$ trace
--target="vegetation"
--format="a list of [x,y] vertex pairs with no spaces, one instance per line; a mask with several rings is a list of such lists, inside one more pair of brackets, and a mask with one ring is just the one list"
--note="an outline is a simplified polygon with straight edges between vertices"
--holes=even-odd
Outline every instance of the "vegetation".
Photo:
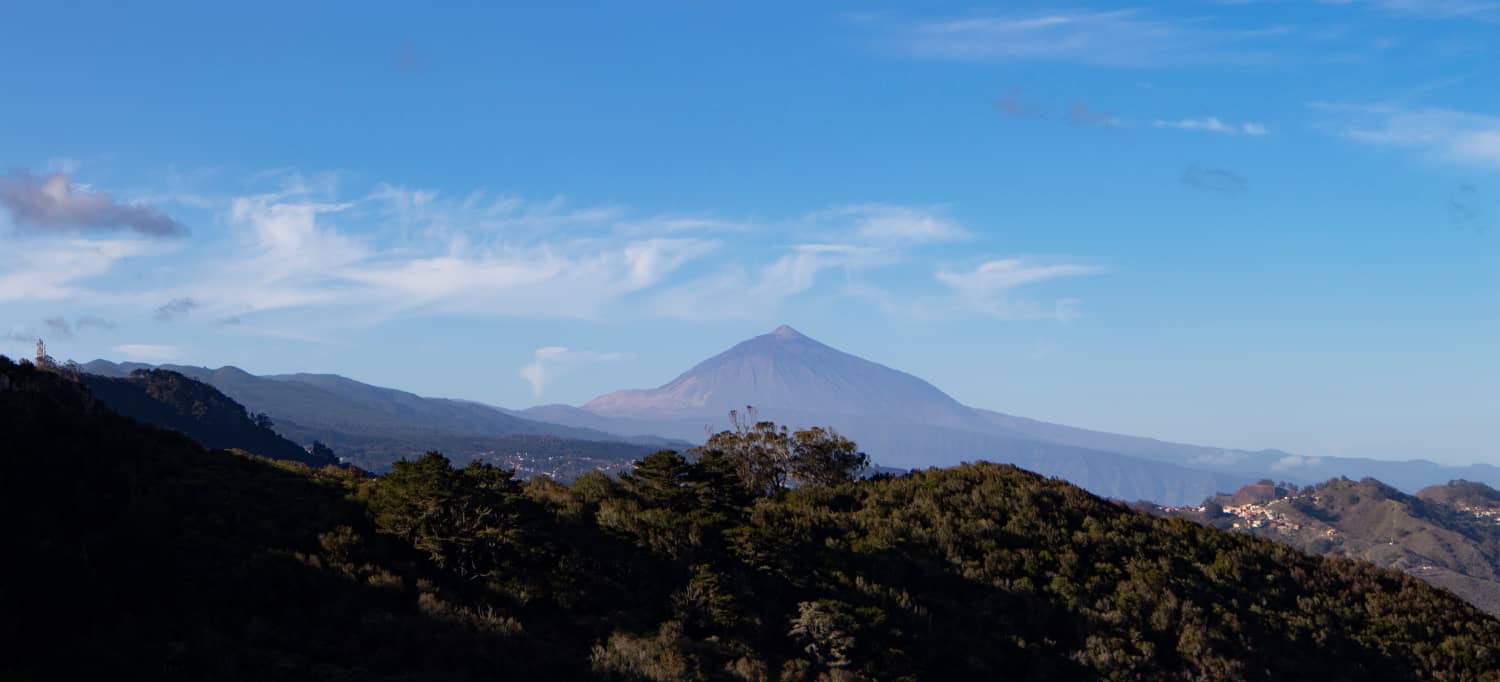
[[[599,467],[622,467],[653,452],[660,443],[645,445],[626,442],[605,433],[531,421],[479,403],[426,398],[399,391],[370,386],[332,375],[254,376],[231,366],[213,370],[201,367],[169,366],[169,370],[209,385],[256,412],[255,418],[297,443],[322,442],[349,463],[371,472],[385,472],[398,460],[416,458],[428,449],[438,449],[461,461],[478,459],[515,468],[527,474],[547,473],[568,478]],[[81,370],[102,375],[118,375],[135,366],[96,361],[84,365]]]
[[[1301,488],[1286,483],[1271,487],[1268,481],[1248,485],[1231,495],[1221,495],[1208,501],[1200,511],[1189,508],[1155,511],[1181,516],[1227,530],[1234,529],[1281,542],[1305,552],[1347,557],[1402,571],[1449,590],[1491,614],[1500,614],[1500,492],[1479,483],[1461,481],[1425,488],[1414,497],[1370,477],[1359,481],[1340,478]],[[1225,511],[1226,506],[1252,505],[1249,519]]]
[[[830,434],[786,435],[785,458],[742,459],[785,432],[755,423],[717,435],[696,452],[652,454],[619,478],[590,473],[568,486],[542,477],[525,482],[485,462],[456,467],[437,452],[397,465],[381,479],[204,449],[184,436],[116,417],[67,377],[0,359],[0,424],[10,441],[0,458],[0,505],[12,531],[0,575],[0,678],[25,680],[93,676],[180,679],[608,679],[631,680],[1202,679],[1500,679],[1500,622],[1414,578],[1357,561],[1309,556],[1281,545],[1176,519],[1154,518],[1013,467],[982,464],[853,482],[854,447]],[[778,476],[803,483],[791,489],[768,484]]]
[[275,459],[296,461],[315,466],[338,464],[337,457],[326,447],[309,452],[273,431],[274,422],[264,413],[252,415],[241,405],[210,386],[169,370],[134,370],[128,378],[113,378],[88,374],[78,376],[93,394],[114,411],[142,422],[180,431],[208,447],[237,448]]

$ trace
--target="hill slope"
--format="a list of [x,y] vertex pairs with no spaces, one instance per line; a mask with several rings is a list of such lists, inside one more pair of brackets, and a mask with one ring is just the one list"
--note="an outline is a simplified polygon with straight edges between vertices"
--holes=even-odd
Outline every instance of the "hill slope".
[[1355,558],[1405,572],[1449,590],[1493,614],[1500,615],[1500,493],[1482,484],[1460,481],[1425,489],[1415,497],[1374,479],[1334,479],[1321,484],[1297,489],[1250,484],[1233,495],[1220,496],[1212,502],[1224,510],[1187,511],[1178,513],[1226,529],[1239,530],[1283,542],[1306,552]]
[[334,457],[313,454],[252,419],[243,406],[208,385],[167,370],[135,370],[127,379],[84,374],[81,379],[91,392],[114,411],[141,422],[180,431],[209,448],[236,448],[274,459],[300,462],[312,466],[334,465],[338,463]]
[[570,487],[539,479],[523,486],[496,468],[475,464],[458,471],[434,455],[369,481],[205,450],[181,435],[142,426],[109,413],[76,383],[0,358],[0,427],[10,437],[0,459],[0,510],[10,522],[9,555],[0,572],[0,676],[14,678],[270,679],[822,679],[1321,679],[1332,680],[1493,679],[1500,664],[1500,622],[1411,577],[1348,560],[1311,557],[1267,541],[1130,511],[1067,485],[1005,466],[977,465],[832,487],[811,486],[752,501],[720,470],[663,457],[626,479],[588,476]]
[[[492,407],[473,402],[422,397],[407,392],[368,385],[334,375],[312,374],[256,376],[234,367],[208,368],[164,364],[160,367],[212,385],[253,412],[269,414],[280,433],[303,445],[318,439],[361,468],[382,472],[398,459],[417,456],[428,449],[441,449],[461,459],[485,458],[536,473],[571,476],[600,466],[607,467],[642,456],[667,442],[662,439],[647,437],[629,439],[597,431],[529,420]],[[150,365],[96,360],[81,366],[86,373],[107,376],[123,376]]]

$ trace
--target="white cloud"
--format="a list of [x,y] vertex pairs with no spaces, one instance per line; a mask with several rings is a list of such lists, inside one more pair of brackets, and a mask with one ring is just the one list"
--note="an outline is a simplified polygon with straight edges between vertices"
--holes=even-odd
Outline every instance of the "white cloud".
[[1369,4],[1396,13],[1442,18],[1474,18],[1484,15],[1492,15],[1500,9],[1500,3],[1483,0],[1319,0],[1324,4],[1350,5],[1357,4]]
[[605,305],[631,293],[654,287],[683,264],[713,251],[718,245],[716,241],[685,238],[666,238],[625,242],[621,244],[592,242],[476,250],[465,249],[450,255],[383,262],[347,268],[343,275],[351,282],[369,285],[380,298],[397,307],[419,306],[460,312],[575,317],[596,317]]
[[[1004,319],[1032,319],[1048,316],[1048,311],[1033,303],[1013,300],[1007,295],[1011,290],[1025,285],[1054,279],[1099,273],[1101,269],[1095,266],[1076,264],[1041,265],[1027,262],[1021,259],[1012,258],[987,261],[970,271],[939,270],[936,274],[937,279],[955,291],[958,297],[968,305],[987,314]],[[1078,299],[1069,298],[1056,301],[1049,315],[1066,323],[1077,317]]]
[[178,346],[168,345],[140,344],[124,344],[113,347],[113,350],[127,359],[148,362],[168,362],[180,358],[181,350]]
[[[19,249],[0,248],[0,300],[82,300],[128,323],[131,315],[177,320],[188,326],[223,325],[224,332],[335,342],[349,330],[405,316],[441,314],[484,316],[594,319],[615,315],[695,319],[772,319],[792,298],[871,298],[892,316],[916,308],[926,315],[974,315],[974,309],[950,293],[920,301],[882,297],[880,285],[930,269],[926,247],[979,237],[936,207],[874,202],[844,204],[779,220],[737,221],[710,215],[638,215],[621,206],[590,207],[555,198],[539,202],[477,192],[451,198],[432,190],[382,184],[351,199],[339,196],[334,176],[322,174],[309,183],[297,174],[279,170],[257,180],[276,184],[272,191],[215,199],[220,233],[202,232],[192,243],[151,240],[90,240],[34,235]],[[132,265],[129,278],[116,277],[122,259],[189,248],[185,258],[154,260],[148,269]],[[973,273],[947,273],[967,294],[982,283],[974,277],[996,277],[993,267]],[[1057,303],[1055,318],[1072,320],[1074,302]]]
[[1445,161],[1500,168],[1500,116],[1434,108],[1412,109],[1379,106],[1367,107],[1322,103],[1315,103],[1314,108],[1346,117],[1345,121],[1335,124],[1335,129],[1346,138],[1366,144],[1410,148]]
[[1156,120],[1153,124],[1157,127],[1203,131],[1232,135],[1262,136],[1268,134],[1268,129],[1262,124],[1258,122],[1247,122],[1238,124],[1226,123],[1217,117],[1210,116],[1205,118],[1172,120]]
[[808,218],[810,223],[845,225],[849,235],[862,241],[878,243],[911,244],[959,240],[970,236],[967,230],[955,222],[929,209],[884,203],[867,203],[840,206],[811,214]]
[[917,56],[960,61],[1053,61],[1117,67],[1148,67],[1172,64],[1214,62],[1259,63],[1273,59],[1272,50],[1256,48],[1253,43],[1293,32],[1285,27],[1244,30],[1220,30],[1198,21],[1174,21],[1155,18],[1134,9],[1107,11],[1055,11],[1039,14],[980,17],[921,22],[896,28],[895,43]]
[[79,284],[83,281],[109,272],[117,262],[130,257],[150,253],[159,247],[141,240],[21,239],[0,235],[0,243],[6,248],[0,249],[0,301],[69,299],[84,295]]
[[1314,467],[1321,464],[1321,459],[1317,457],[1308,457],[1296,455],[1286,455],[1271,465],[1272,471],[1284,471],[1301,468]]
[[653,313],[665,317],[688,319],[766,319],[773,317],[785,300],[810,290],[824,271],[843,271],[848,279],[856,271],[894,262],[894,256],[880,249],[847,244],[801,244],[791,247],[791,252],[751,271],[739,266],[725,268],[717,275],[687,282],[668,289],[655,297],[651,307]]
[[623,357],[621,353],[584,351],[575,351],[563,346],[546,346],[535,350],[532,362],[521,367],[518,374],[530,384],[534,396],[541,396],[548,385],[563,374],[575,368],[586,365],[617,360]]

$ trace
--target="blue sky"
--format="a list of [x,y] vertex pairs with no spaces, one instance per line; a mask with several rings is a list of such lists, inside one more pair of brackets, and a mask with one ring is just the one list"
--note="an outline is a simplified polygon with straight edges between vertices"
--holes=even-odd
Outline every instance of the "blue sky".
[[417,392],[514,406],[583,400],[613,389],[657,385],[724,347],[785,322],[828,344],[924,377],[968,404],[1069,424],[1197,443],[1334,455],[1500,462],[1500,5],[1470,0],[1239,1],[1145,5],[786,3],[449,4],[437,9],[367,3],[125,6],[120,3],[9,3],[0,31],[0,211],[0,353],[25,357],[40,334],[58,357],[240,366],[255,372],[327,371]]

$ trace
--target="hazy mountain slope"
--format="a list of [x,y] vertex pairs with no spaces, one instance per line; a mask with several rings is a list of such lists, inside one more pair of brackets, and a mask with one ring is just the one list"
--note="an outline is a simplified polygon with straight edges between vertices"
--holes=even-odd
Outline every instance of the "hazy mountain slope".
[[141,422],[180,431],[209,448],[235,448],[274,459],[295,461],[314,466],[337,464],[337,460],[328,456],[319,457],[253,420],[244,407],[209,385],[168,370],[135,370],[129,377],[121,378],[84,374],[81,379],[91,392],[114,411]]
[[862,444],[877,463],[901,467],[944,466],[977,459],[1012,462],[1046,473],[1062,476],[1100,494],[1172,504],[1196,503],[1199,490],[1229,490],[1254,479],[1269,477],[1305,484],[1340,476],[1374,476],[1410,491],[1458,477],[1500,485],[1500,466],[1445,466],[1422,460],[1401,461],[1305,456],[1270,449],[1253,451],[1184,444],[1078,428],[964,406],[922,379],[834,350],[784,326],[705,360],[659,388],[611,392],[586,403],[581,409],[547,405],[520,413],[534,418],[627,433],[652,433],[676,438],[699,439],[710,429],[722,428],[726,411],[754,404],[767,418],[799,425],[827,424],[842,430]]
[[971,411],[924,380],[834,349],[783,326],[765,335],[755,337],[704,361],[662,387],[646,390],[625,390],[601,396],[584,405],[583,409],[605,416],[622,417],[693,415],[720,415],[748,404],[790,412],[896,416],[932,425],[954,427],[980,424]]
[[1330,680],[1482,679],[1500,666],[1500,622],[1406,575],[1347,560],[1313,557],[1262,540],[1135,513],[1070,486],[1007,466],[975,465],[831,487],[810,486],[750,501],[734,480],[692,468],[614,480],[596,476],[570,487],[539,479],[521,485],[493,467],[455,468],[433,456],[376,480],[205,450],[181,435],[119,418],[65,377],[0,360],[0,512],[7,520],[7,555],[0,570],[0,674],[5,679],[325,680],[632,679],[787,679],[1307,679]]
[[1406,491],[1413,491],[1439,482],[1460,478],[1500,485],[1500,467],[1484,464],[1453,466],[1418,459],[1394,461],[1363,458],[1302,456],[1274,449],[1254,451],[1174,443],[1151,438],[1123,435],[1067,426],[975,408],[975,413],[1011,434],[1048,441],[1174,463],[1186,467],[1217,471],[1232,476],[1269,477],[1307,484],[1344,476],[1376,478]]
[[1484,484],[1466,480],[1453,480],[1446,484],[1429,486],[1417,492],[1416,496],[1426,501],[1447,505],[1460,510],[1475,509],[1483,510],[1490,509],[1500,509],[1500,491]]
[[[659,438],[640,438],[638,444],[604,432],[524,419],[496,408],[466,401],[426,398],[402,391],[372,386],[337,376],[307,374],[260,377],[231,366],[217,369],[164,364],[165,368],[210,384],[254,412],[264,412],[273,419],[279,432],[304,445],[318,439],[361,468],[380,471],[398,459],[414,457],[428,450],[441,450],[458,459],[484,459],[519,467],[523,472],[574,475],[602,463],[619,463],[643,456],[659,445]],[[97,360],[83,366],[84,372],[119,377],[147,365]]]

